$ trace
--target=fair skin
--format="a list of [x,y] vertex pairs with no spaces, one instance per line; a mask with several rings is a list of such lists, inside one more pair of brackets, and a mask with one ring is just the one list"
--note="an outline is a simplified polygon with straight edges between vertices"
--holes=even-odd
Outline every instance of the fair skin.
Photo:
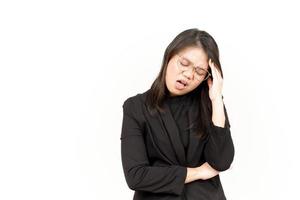
[[[207,70],[210,68],[213,80],[212,82],[211,77],[206,80],[208,84],[209,88],[209,97],[212,103],[212,121],[215,126],[223,127],[224,129],[225,123],[225,116],[224,112],[222,96],[223,80],[220,73],[212,61],[208,58],[206,53],[201,48],[197,47],[187,47],[178,53],[180,56],[185,58],[190,62],[196,67],[200,67]],[[174,55],[170,60],[167,67],[165,82],[171,96],[183,95],[188,93],[192,91],[200,85],[204,81],[195,78],[195,74],[192,69],[181,71],[177,68],[178,56]],[[185,183],[188,183],[199,179],[204,180],[209,179],[219,174],[219,171],[213,169],[207,162],[198,167],[191,168],[187,166],[187,175]],[[187,86],[183,88],[176,87],[176,81],[179,79],[183,79],[187,82]]]

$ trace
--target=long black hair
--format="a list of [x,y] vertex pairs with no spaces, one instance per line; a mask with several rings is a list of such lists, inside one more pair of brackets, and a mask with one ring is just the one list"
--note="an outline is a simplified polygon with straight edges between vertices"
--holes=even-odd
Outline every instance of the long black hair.
[[[176,36],[173,40],[167,47],[165,51],[160,71],[157,77],[151,86],[147,96],[147,104],[149,105],[149,109],[153,114],[157,108],[161,112],[165,111],[162,106],[164,100],[169,93],[169,92],[166,86],[165,79],[167,67],[170,59],[176,54],[187,47],[198,47],[203,49],[209,59],[211,59],[214,64],[221,74],[223,79],[223,74],[219,58],[219,51],[218,46],[214,39],[210,34],[205,31],[194,28],[192,29],[188,29],[182,32]],[[199,108],[197,120],[195,129],[197,133],[196,135],[200,138],[207,136],[207,130],[211,129],[212,121],[211,119],[212,115],[212,106],[210,98],[208,93],[209,89],[208,86],[207,81],[203,81],[198,87],[194,89],[191,93],[196,100],[200,104]],[[225,122],[225,126],[230,127],[226,110],[224,105],[226,118]],[[211,74],[211,70],[209,66],[209,71]],[[190,128],[194,125],[190,124]]]

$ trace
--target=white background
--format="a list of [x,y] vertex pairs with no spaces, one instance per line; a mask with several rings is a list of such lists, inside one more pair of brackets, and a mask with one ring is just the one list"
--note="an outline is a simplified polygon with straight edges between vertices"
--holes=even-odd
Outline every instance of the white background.
[[175,36],[185,29],[194,28],[207,31],[213,36],[219,45],[221,62],[224,73],[224,82],[223,93],[230,120],[236,154],[231,169],[220,174],[224,190],[228,200],[278,199],[299,199],[299,129],[299,56],[300,35],[299,22],[299,5],[295,1],[148,1],[54,1],[1,1],[0,6],[0,182],[0,199],[6,200],[15,199],[71,200],[88,199],[132,199],[133,192],[127,187],[121,166],[120,141],[122,114],[122,105],[125,99],[149,88],[159,71],[165,49]]

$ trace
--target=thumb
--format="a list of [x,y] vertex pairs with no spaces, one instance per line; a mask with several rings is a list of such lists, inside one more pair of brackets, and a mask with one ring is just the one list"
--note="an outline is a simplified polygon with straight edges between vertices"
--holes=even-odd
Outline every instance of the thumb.
[[212,85],[212,81],[211,78],[209,78],[208,77],[207,82],[210,89]]

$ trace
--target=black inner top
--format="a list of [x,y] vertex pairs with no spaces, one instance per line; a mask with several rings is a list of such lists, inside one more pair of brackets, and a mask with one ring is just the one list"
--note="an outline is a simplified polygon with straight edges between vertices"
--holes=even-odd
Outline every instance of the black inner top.
[[185,148],[185,150],[187,150],[189,139],[189,132],[188,127],[189,123],[188,118],[188,110],[189,106],[188,105],[188,101],[189,95],[187,94],[183,95],[171,96],[167,96],[166,101],[166,102],[169,106],[173,117],[180,132],[181,140]]

